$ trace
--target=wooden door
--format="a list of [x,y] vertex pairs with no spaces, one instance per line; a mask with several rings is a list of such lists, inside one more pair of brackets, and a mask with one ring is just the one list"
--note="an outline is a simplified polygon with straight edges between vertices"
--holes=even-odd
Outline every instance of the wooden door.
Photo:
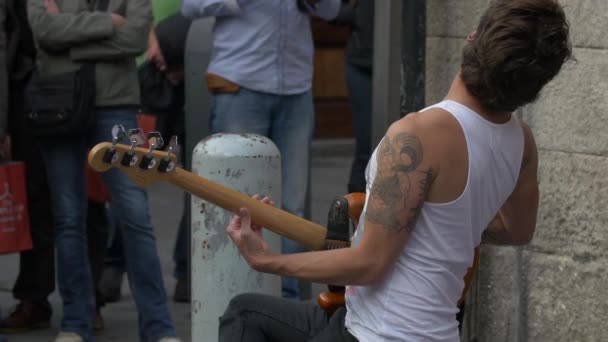
[[313,93],[316,113],[315,138],[340,138],[353,136],[352,118],[345,76],[345,48],[350,36],[350,28],[343,26],[332,25],[319,19],[313,19],[312,25],[315,48],[313,84]]

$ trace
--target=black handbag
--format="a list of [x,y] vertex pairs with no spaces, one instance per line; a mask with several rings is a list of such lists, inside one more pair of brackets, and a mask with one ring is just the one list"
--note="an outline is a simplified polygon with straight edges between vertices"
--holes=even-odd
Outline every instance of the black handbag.
[[77,71],[73,72],[58,74],[46,77],[40,75],[35,68],[25,89],[25,108],[27,124],[34,136],[73,135],[89,127],[93,120],[95,100],[95,64],[85,63]]
[[[89,127],[93,122],[96,91],[95,63],[83,63],[76,71],[57,74],[43,75],[35,67],[25,88],[25,109],[26,121],[33,135],[38,137],[51,136],[62,136],[78,134]],[[97,0],[97,10],[103,11],[107,9],[109,0]]]

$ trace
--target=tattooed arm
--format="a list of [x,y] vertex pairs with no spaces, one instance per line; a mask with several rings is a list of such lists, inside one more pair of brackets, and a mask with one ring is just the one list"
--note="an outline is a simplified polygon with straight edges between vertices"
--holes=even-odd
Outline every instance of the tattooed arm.
[[435,176],[436,166],[432,163],[433,147],[425,145],[424,136],[430,136],[424,127],[418,123],[417,115],[413,114],[391,125],[376,154],[378,167],[376,176],[371,188],[370,198],[368,204],[364,231],[360,242],[352,248],[284,255],[271,253],[260,239],[261,235],[254,230],[248,230],[249,224],[242,224],[233,220],[234,225],[228,228],[229,233],[248,263],[255,269],[259,271],[294,277],[314,282],[350,285],[366,285],[381,281],[394,264],[407,242]]
[[537,174],[538,166],[538,161],[537,150],[532,133],[528,126],[524,124],[524,153],[519,177],[515,189],[485,230],[482,237],[484,242],[488,243],[504,245],[522,245],[528,243],[532,238],[535,231],[537,214],[539,202],[539,194]]

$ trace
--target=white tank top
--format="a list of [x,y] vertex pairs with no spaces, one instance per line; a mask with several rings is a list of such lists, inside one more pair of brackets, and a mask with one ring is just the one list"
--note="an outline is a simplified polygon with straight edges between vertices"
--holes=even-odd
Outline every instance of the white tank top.
[[[454,101],[447,100],[425,109],[436,108],[444,109],[455,117],[464,131],[469,159],[467,185],[459,198],[449,203],[425,203],[422,208],[416,226],[390,274],[382,284],[374,286],[348,286],[346,290],[346,328],[362,342],[392,341],[439,341],[460,342],[456,317],[458,300],[464,288],[463,278],[473,261],[474,249],[480,242],[483,231],[514,189],[521,167],[524,145],[523,128],[514,114],[506,124],[493,124],[470,109]],[[376,150],[371,157],[366,173],[368,193],[376,175]],[[353,244],[357,244],[365,228],[366,201],[361,220],[353,238]]]

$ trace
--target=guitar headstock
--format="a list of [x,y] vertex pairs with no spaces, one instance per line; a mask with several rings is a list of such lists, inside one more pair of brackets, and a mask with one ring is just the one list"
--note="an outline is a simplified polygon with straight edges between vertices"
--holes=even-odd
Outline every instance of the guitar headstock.
[[155,136],[152,133],[148,136],[151,147],[148,148],[136,147],[135,140],[131,145],[121,144],[117,143],[117,138],[112,142],[102,142],[93,147],[89,153],[88,158],[88,162],[92,169],[98,172],[104,172],[114,168],[118,168],[123,172],[137,185],[141,187],[146,187],[158,181],[168,181],[174,176],[177,162],[176,150],[178,146],[174,146],[173,141],[168,151],[154,150],[155,145],[162,146],[162,138]]

